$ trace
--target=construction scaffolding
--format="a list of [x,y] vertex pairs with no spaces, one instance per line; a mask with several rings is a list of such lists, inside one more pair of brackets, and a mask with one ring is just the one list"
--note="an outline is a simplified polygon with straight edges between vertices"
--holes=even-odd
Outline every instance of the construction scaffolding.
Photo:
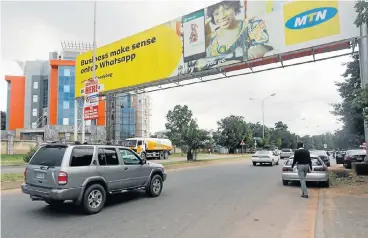
[[117,94],[108,94],[106,104],[106,113],[107,117],[106,124],[106,133],[108,141],[113,141],[116,143],[120,143],[128,138],[137,137],[149,137],[150,131],[151,109],[150,100],[150,96],[146,94],[141,94],[137,95],[128,93],[121,93]]

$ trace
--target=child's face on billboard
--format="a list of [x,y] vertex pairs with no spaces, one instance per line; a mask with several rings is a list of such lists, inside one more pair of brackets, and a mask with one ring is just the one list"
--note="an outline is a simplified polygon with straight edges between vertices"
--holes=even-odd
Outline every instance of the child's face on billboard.
[[219,26],[221,28],[228,28],[232,26],[235,22],[235,9],[225,4],[222,4],[224,5],[220,5],[213,13],[213,16],[215,24]]

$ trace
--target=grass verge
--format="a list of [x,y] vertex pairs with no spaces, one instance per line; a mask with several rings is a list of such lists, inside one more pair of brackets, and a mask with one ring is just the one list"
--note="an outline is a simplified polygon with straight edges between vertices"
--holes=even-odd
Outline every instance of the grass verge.
[[331,188],[330,187],[332,193],[338,193],[354,195],[359,195],[368,194],[368,176],[357,176],[352,170],[348,169],[340,168],[336,168],[338,169],[333,169],[329,171],[329,176]]
[[25,178],[24,177],[23,173],[11,173],[7,174],[1,174],[1,182],[17,181],[21,181]]
[[21,165],[25,164],[25,163],[23,159],[25,155],[24,154],[20,154],[10,155],[2,154],[1,157],[1,165]]

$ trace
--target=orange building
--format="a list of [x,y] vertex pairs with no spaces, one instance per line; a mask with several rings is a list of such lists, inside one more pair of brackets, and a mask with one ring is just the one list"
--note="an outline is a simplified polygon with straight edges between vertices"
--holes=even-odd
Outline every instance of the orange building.
[[[71,59],[56,59],[59,57],[53,57],[55,58],[47,61],[27,61],[24,66],[25,76],[5,76],[5,79],[8,83],[7,126],[7,130],[43,128],[46,125],[53,125],[74,126],[74,110],[75,102],[74,98],[75,78],[75,61]],[[100,101],[99,106],[99,117],[97,121],[97,125],[105,126],[105,101]]]

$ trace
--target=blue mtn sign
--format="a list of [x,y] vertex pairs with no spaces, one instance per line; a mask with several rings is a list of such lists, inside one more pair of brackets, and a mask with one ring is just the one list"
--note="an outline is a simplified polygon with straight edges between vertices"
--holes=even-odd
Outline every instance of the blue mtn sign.
[[334,17],[338,12],[339,11],[335,8],[331,7],[320,7],[322,8],[317,8],[306,11],[299,14],[291,18],[285,23],[285,27],[292,30],[299,30],[316,26],[323,23],[328,21]]

